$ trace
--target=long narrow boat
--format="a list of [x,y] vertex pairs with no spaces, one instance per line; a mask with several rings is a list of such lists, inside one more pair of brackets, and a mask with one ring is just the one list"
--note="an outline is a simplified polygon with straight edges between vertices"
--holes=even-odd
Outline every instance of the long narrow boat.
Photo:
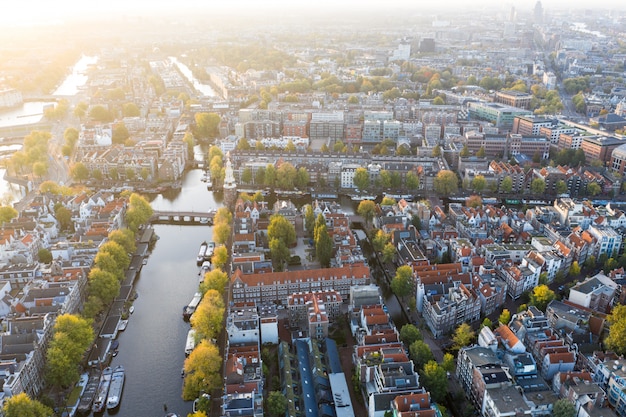
[[200,302],[202,298],[202,293],[198,292],[196,293],[195,293],[192,299],[188,305],[183,308],[183,320],[188,321],[195,311]]
[[102,371],[102,373],[97,391],[97,393],[92,406],[92,410],[95,414],[103,411],[105,407],[110,384],[111,382],[112,370],[109,366]]
[[116,367],[112,374],[110,386],[108,394],[106,406],[108,410],[114,409],[118,407],[120,403],[125,379],[125,373],[124,369],[121,365]]
[[99,385],[101,373],[99,369],[94,369],[90,375],[87,384],[77,407],[77,413],[80,415],[88,415],[91,409],[94,398],[96,394],[97,389]]
[[202,243],[200,246],[199,252],[197,258],[197,264],[200,266],[205,259],[208,247],[207,241],[203,242]]

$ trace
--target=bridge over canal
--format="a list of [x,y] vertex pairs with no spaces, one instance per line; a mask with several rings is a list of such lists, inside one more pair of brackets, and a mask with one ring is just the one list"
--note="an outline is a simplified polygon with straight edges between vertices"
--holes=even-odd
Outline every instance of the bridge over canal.
[[215,213],[213,212],[176,211],[170,211],[154,210],[151,218],[150,219],[150,223],[155,224],[166,224],[189,225],[199,225],[203,224],[212,225]]

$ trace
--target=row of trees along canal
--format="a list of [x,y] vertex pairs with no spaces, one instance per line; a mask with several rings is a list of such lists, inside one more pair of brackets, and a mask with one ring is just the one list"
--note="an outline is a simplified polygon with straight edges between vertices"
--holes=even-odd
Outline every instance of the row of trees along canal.
[[[81,370],[81,364],[88,349],[92,346],[101,316],[119,293],[121,282],[130,263],[128,254],[135,251],[136,234],[140,225],[147,223],[152,214],[152,207],[143,197],[137,194],[126,193],[120,197],[128,199],[129,203],[125,218],[127,228],[115,230],[109,234],[107,242],[100,246],[88,276],[87,295],[82,314],[63,314],[56,319],[51,340],[46,352],[45,378],[49,395],[44,395],[40,400],[29,398],[27,394],[21,393],[6,400],[3,411],[6,417],[21,417],[25,416],[46,417],[53,415],[52,407],[56,405],[51,397],[67,393],[67,389],[78,381]],[[68,192],[67,187],[57,187],[56,192]]]
[[210,400],[200,394],[205,393],[211,393],[222,388],[221,369],[222,360],[217,344],[217,339],[222,331],[227,297],[228,274],[223,270],[228,260],[228,253],[227,244],[231,234],[232,214],[227,208],[223,207],[218,209],[214,218],[213,239],[217,245],[211,258],[212,270],[206,272],[199,286],[199,290],[202,294],[202,299],[190,320],[191,326],[195,330],[196,346],[184,363],[184,379],[182,396],[184,400],[192,400],[196,398],[200,398],[196,416],[204,416],[210,413]]

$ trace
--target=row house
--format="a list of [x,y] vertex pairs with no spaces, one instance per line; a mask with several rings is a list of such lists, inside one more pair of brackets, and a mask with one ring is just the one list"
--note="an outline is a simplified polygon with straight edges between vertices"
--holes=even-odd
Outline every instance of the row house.
[[448,293],[440,296],[435,296],[425,295],[424,298],[422,314],[434,337],[438,338],[450,332],[455,328],[462,323],[466,323],[475,321],[479,319],[481,314],[481,300],[473,289],[467,287],[461,283],[456,282],[454,286],[448,289]]
[[573,371],[571,372],[558,372],[553,379],[553,391],[561,397],[566,399],[573,403],[577,412],[577,416],[588,417],[595,415],[601,410],[602,415],[608,417],[617,416],[610,409],[604,408],[607,397],[605,392],[598,384],[594,382],[591,373],[584,371]]
[[289,323],[291,328],[308,329],[308,336],[320,339],[328,336],[328,328],[331,321],[338,317],[343,300],[340,294],[333,290],[310,293],[296,293],[289,296],[287,304],[287,308],[289,312]]
[[431,403],[430,394],[426,392],[427,393],[420,393],[403,395],[399,395],[395,397],[391,404],[392,417],[442,417],[442,415],[438,408],[435,404]]
[[298,292],[309,292],[335,289],[346,301],[349,296],[350,287],[356,285],[367,285],[370,280],[370,268],[362,264],[354,264],[343,267],[283,272],[243,274],[239,268],[231,276],[231,288],[233,301],[238,302],[275,303],[286,304],[289,295]]
[[616,293],[619,285],[601,272],[592,277],[589,277],[570,288],[568,301],[586,308],[603,313],[608,313],[610,308],[613,304]]
[[525,187],[525,182],[526,176],[523,168],[518,165],[513,165],[507,162],[500,161],[500,162],[494,160],[489,165],[488,170],[496,175],[498,180],[498,190],[502,193],[502,181],[508,177],[511,179],[511,188],[510,192],[515,193],[523,191]]
[[510,297],[515,300],[519,298],[524,292],[530,290],[538,285],[539,275],[527,267],[522,265],[507,264],[500,269],[499,273],[501,277],[505,282],[507,286],[507,291]]

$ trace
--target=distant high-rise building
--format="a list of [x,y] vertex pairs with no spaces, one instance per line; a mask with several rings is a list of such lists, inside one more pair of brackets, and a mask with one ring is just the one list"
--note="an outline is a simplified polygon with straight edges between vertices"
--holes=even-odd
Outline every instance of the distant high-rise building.
[[516,14],[517,14],[516,10],[514,6],[512,6],[510,10],[510,14],[509,19],[510,22],[515,22],[516,20]]
[[537,1],[534,8],[534,19],[535,23],[542,23],[543,21],[543,15],[544,13],[541,1]]

